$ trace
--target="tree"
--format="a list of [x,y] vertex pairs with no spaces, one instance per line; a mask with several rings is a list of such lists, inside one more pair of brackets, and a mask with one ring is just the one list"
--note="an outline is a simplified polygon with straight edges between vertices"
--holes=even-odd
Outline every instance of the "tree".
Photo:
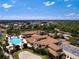
[[46,55],[48,52],[49,51],[45,48],[38,48],[34,51],[37,53],[42,55]]
[[75,37],[71,37],[69,40],[71,44],[76,45],[76,43],[77,39]]
[[2,48],[0,46],[0,59],[10,59],[8,57],[4,55]]

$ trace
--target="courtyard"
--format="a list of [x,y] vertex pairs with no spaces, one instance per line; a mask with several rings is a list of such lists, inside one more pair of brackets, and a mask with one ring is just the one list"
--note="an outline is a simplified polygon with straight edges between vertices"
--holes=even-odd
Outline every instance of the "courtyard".
[[37,55],[27,51],[22,51],[24,52],[21,52],[17,55],[19,55],[19,59],[42,59],[41,56]]

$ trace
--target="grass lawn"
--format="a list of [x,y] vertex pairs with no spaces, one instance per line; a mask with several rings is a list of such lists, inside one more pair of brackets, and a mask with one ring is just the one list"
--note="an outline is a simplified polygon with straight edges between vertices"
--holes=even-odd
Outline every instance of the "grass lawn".
[[37,55],[41,56],[42,59],[48,59],[50,58],[46,55],[43,56],[33,52],[32,50],[28,49],[24,49],[22,50],[21,50],[17,52],[14,53],[13,56],[14,59],[19,59],[19,58],[18,54],[23,51],[28,51]]
[[0,37],[1,38],[5,38],[7,34],[5,33],[3,33]]
[[45,55],[46,56],[42,56],[42,59],[51,59],[49,57]]

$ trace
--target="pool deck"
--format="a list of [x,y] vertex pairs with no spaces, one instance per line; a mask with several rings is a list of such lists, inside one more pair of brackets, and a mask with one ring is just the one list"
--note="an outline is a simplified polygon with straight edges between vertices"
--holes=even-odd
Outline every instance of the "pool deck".
[[19,59],[42,59],[41,56],[33,54],[33,53],[26,51],[22,51],[24,52],[20,52],[19,55]]

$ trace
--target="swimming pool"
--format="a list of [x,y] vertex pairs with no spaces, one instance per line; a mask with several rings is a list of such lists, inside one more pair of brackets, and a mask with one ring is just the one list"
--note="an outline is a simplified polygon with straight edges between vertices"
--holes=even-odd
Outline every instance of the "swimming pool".
[[22,43],[22,39],[16,36],[14,36],[10,37],[10,41],[9,39],[10,43],[11,43],[15,45],[18,45]]

